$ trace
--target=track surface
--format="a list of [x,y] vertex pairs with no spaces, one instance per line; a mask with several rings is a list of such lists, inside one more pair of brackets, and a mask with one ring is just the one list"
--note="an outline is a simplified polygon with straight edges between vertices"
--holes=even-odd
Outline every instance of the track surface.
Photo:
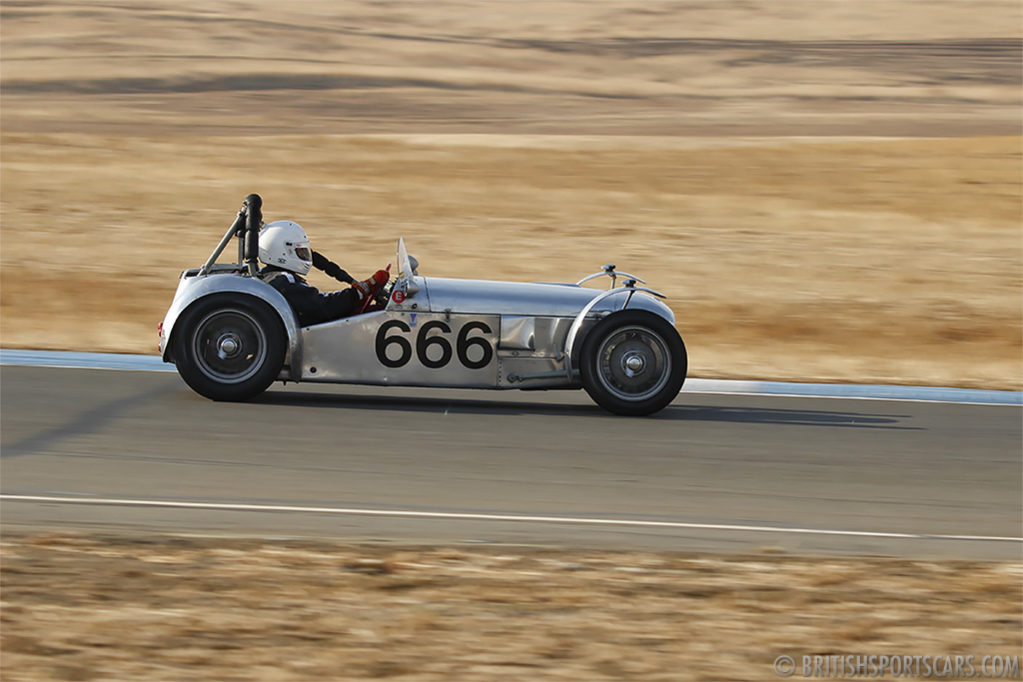
[[[594,407],[583,392],[482,392],[280,384],[248,405],[213,403],[193,394],[175,374],[6,366],[0,384],[3,521],[5,530],[59,528],[325,538],[422,543],[491,542],[691,551],[746,551],[773,546],[796,552],[1019,559],[1023,545],[1017,541],[903,537],[898,534],[1021,538],[1022,433],[1020,407],[878,401],[681,394],[660,416],[643,419],[616,418]],[[12,496],[257,505],[279,508],[254,511],[159,506],[30,502]],[[555,517],[535,520],[479,519],[473,515]],[[320,507],[320,512],[282,511],[279,507]],[[819,530],[865,532],[853,535],[821,534]]]

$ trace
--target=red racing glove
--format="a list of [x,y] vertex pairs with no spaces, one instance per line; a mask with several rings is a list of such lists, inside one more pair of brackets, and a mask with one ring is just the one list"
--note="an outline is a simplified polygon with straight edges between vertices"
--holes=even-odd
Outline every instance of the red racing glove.
[[363,297],[369,296],[379,290],[382,286],[386,284],[389,279],[389,273],[385,270],[379,270],[372,276],[365,280],[356,282],[353,284],[361,293]]

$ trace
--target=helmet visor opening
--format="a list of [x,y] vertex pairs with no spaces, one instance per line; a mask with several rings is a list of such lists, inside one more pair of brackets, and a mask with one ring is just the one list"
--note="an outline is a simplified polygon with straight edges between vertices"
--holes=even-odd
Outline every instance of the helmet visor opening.
[[300,246],[295,248],[295,254],[300,260],[307,261],[311,261],[311,252],[309,246]]

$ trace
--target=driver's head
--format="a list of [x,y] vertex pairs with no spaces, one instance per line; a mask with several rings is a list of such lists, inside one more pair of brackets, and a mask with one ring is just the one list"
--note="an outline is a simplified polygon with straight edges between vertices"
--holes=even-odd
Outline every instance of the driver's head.
[[278,267],[302,275],[307,274],[312,266],[312,254],[308,237],[301,226],[293,221],[274,221],[264,226],[259,232],[259,258],[265,265]]

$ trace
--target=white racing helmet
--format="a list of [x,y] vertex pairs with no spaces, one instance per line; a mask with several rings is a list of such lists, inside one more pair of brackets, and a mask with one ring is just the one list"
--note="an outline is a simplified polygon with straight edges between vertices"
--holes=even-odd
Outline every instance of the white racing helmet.
[[312,254],[308,237],[300,225],[292,221],[283,220],[268,223],[259,231],[259,258],[265,265],[274,266],[303,275],[308,273],[312,265]]

